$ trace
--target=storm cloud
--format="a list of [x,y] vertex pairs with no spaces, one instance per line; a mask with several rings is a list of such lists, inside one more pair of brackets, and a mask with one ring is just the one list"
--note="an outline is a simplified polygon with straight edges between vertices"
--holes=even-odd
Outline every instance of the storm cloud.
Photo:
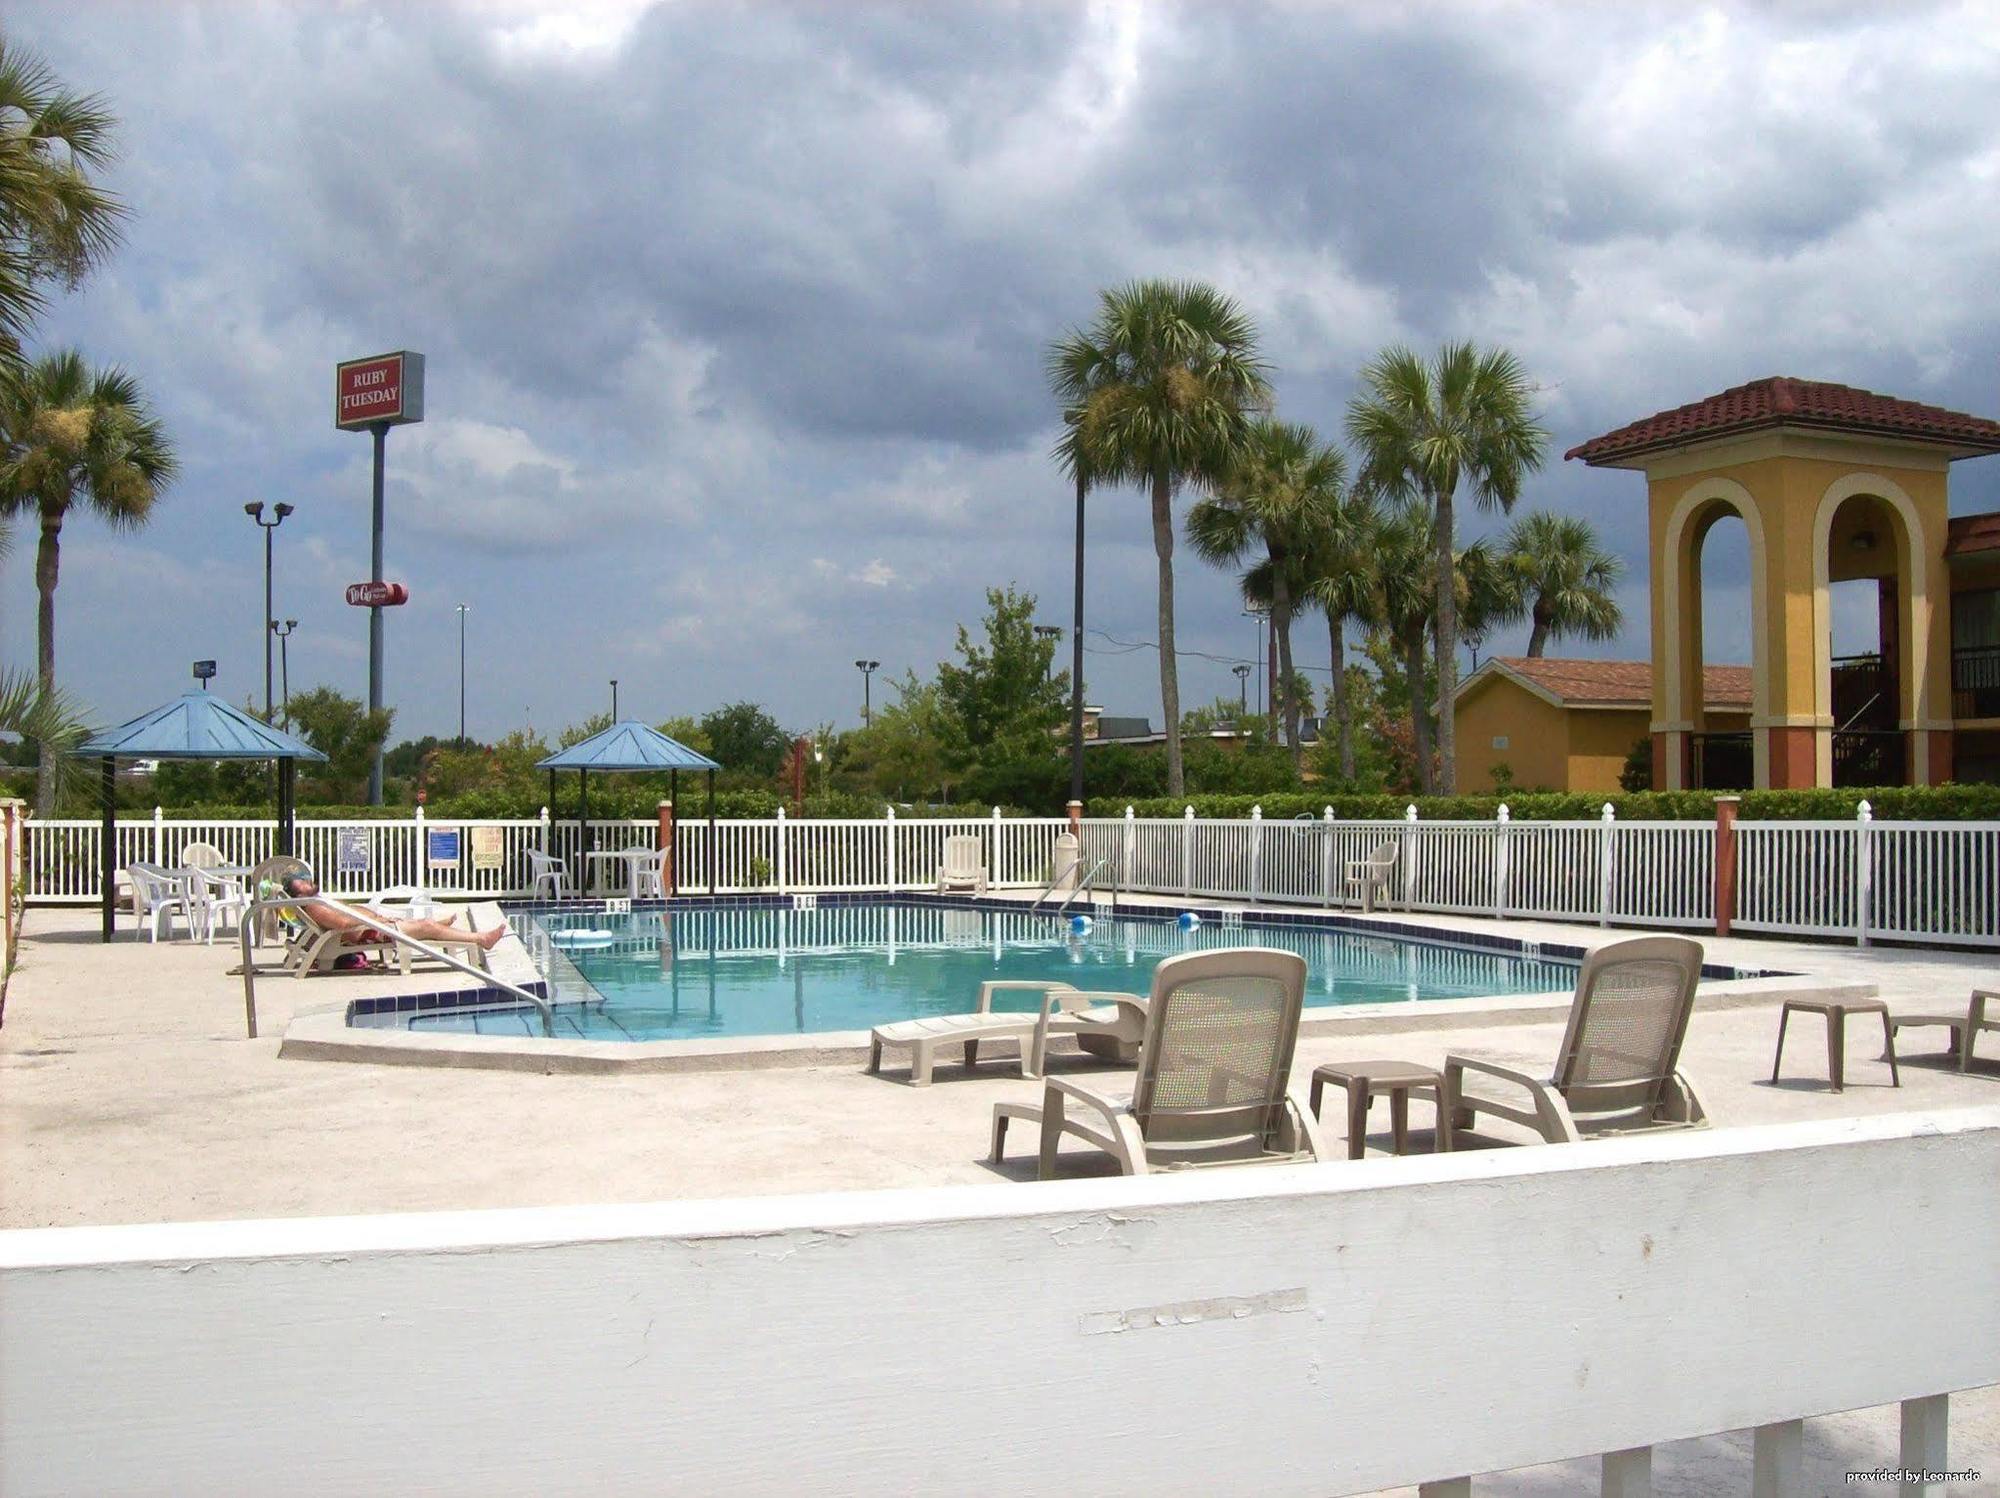
[[[43,338],[133,370],[181,443],[186,473],[145,532],[113,539],[78,520],[59,601],[63,673],[105,718],[136,712],[213,655],[233,696],[261,687],[259,542],[240,505],[285,498],[300,507],[278,536],[280,614],[297,617],[292,680],[362,688],[365,618],[338,601],[367,565],[367,442],[331,428],[333,361],[400,346],[429,356],[428,421],[390,438],[389,559],[414,601],[391,620],[389,684],[402,732],[451,731],[456,703],[456,603],[472,604],[472,730],[560,726],[621,697],[654,717],[749,697],[798,727],[858,717],[857,655],[927,672],[991,585],[1018,583],[1066,619],[1070,495],[1047,455],[1056,434],[1041,352],[1110,285],[1136,276],[1204,276],[1241,298],[1262,326],[1284,414],[1337,434],[1358,366],[1385,343],[1468,336],[1513,347],[1538,381],[1554,451],[1526,501],[1586,515],[1629,560],[1626,635],[1603,653],[1646,654],[1642,483],[1557,462],[1563,447],[1636,417],[1768,373],[1840,380],[1968,410],[1992,409],[2000,26],[1984,8],[1087,6],[643,5],[15,6],[7,31],[124,116],[123,158],[110,177],[134,212],[118,259],[44,321]],[[1151,638],[1154,582],[1145,508],[1137,493],[1092,500],[1090,610],[1116,641]],[[1182,555],[1183,698],[1222,695],[1250,641],[1229,577]],[[1090,696],[1113,712],[1158,717],[1155,657],[1091,637]],[[17,544],[0,598],[7,659],[32,658],[29,559]],[[1718,648],[1740,633],[1740,570],[1717,556]],[[2000,507],[1988,463],[1955,474],[1958,510]]]

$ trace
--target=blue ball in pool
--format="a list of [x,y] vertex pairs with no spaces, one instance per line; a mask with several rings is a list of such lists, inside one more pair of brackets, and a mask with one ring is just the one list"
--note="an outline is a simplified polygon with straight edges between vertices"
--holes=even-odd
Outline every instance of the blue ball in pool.
[[1093,927],[1093,921],[1091,917],[1079,914],[1072,917],[1070,923],[1070,930],[1075,935],[1081,936],[1089,934]]
[[1195,912],[1182,912],[1177,919],[1177,926],[1184,931],[1192,931],[1199,928],[1201,924],[1201,918]]

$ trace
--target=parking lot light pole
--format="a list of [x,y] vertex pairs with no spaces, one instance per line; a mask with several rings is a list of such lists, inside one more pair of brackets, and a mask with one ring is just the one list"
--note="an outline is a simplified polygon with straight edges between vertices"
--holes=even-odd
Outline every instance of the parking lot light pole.
[[273,664],[272,639],[276,626],[273,599],[273,533],[288,515],[294,512],[294,507],[286,503],[277,503],[272,510],[273,518],[267,521],[264,517],[265,506],[261,501],[244,504],[244,510],[263,531],[264,542],[264,717],[267,723],[273,720]]
[[288,654],[287,645],[289,636],[297,628],[297,619],[287,619],[280,624],[273,622],[272,631],[277,637],[279,643],[281,710],[283,725],[289,732],[289,699]]
[[872,673],[880,667],[880,661],[869,659],[856,659],[854,664],[864,677],[864,706],[863,710],[864,728],[872,723],[872,711],[870,691]]

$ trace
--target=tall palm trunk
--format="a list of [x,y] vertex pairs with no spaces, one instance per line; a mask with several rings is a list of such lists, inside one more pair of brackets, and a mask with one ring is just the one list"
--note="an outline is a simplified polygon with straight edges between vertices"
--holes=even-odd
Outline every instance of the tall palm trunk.
[[[55,600],[59,568],[59,538],[63,517],[61,509],[44,508],[41,513],[41,529],[36,568],[38,601],[37,669],[39,689],[46,699],[55,688]],[[54,814],[58,747],[44,740],[39,746],[39,764],[36,794],[36,815],[46,818]]]
[[1329,610],[1328,617],[1331,647],[1330,655],[1333,685],[1332,706],[1337,730],[1340,769],[1343,780],[1352,783],[1355,771],[1350,704],[1345,676],[1344,617]]
[[1533,613],[1533,626],[1526,652],[1527,658],[1542,658],[1551,629],[1551,623],[1542,603],[1538,597]]
[[1286,740],[1295,773],[1302,770],[1302,748],[1300,740],[1300,706],[1295,692],[1291,635],[1292,611],[1288,584],[1285,578],[1282,559],[1274,554],[1272,596],[1272,617],[1275,630]]
[[1162,703],[1164,717],[1169,796],[1179,797],[1185,794],[1174,626],[1173,577],[1172,567],[1173,535],[1170,482],[1166,474],[1155,475],[1152,493],[1152,514],[1155,550],[1158,561],[1158,623]]
[[1454,703],[1456,680],[1457,617],[1454,554],[1453,493],[1447,488],[1436,495],[1436,650],[1438,775],[1444,795],[1456,793]]
[[1431,744],[1431,729],[1423,682],[1425,635],[1420,630],[1405,639],[1405,667],[1408,677],[1410,695],[1414,745],[1417,761],[1419,793],[1429,796],[1433,791],[1433,756]]

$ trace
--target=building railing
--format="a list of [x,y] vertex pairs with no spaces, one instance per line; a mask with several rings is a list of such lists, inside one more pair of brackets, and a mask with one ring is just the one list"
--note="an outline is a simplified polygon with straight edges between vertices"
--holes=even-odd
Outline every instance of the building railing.
[[2000,645],[1954,647],[1951,660],[1953,703],[1954,719],[2000,718]]
[[[1717,830],[1713,822],[1619,822],[1608,805],[1591,821],[1513,821],[1504,805],[1494,821],[1090,817],[1081,823],[1081,854],[1086,868],[1103,861],[1106,886],[1141,894],[1246,903],[1358,908],[1360,886],[1347,882],[1351,866],[1393,849],[1394,863],[1379,904],[1414,911],[1621,927],[1715,928]],[[1853,822],[1737,822],[1738,875],[1732,907],[1724,913],[1738,930],[1853,939],[2000,946],[2000,822],[1874,822],[1865,801]],[[933,888],[950,835],[980,837],[991,887],[1036,890],[1047,886],[1063,818],[748,820],[716,823],[716,892],[798,894]],[[611,860],[580,870],[575,822],[541,821],[449,823],[495,828],[488,867],[418,868],[425,821],[299,824],[298,848],[334,896],[367,894],[387,884],[414,884],[446,897],[524,897],[530,890],[529,848],[551,847],[576,873],[596,873],[598,892],[622,895],[622,868]],[[98,899],[96,821],[28,822],[25,879],[30,901],[93,904]],[[120,864],[173,864],[190,841],[213,843],[235,862],[254,863],[275,842],[273,824],[140,819],[117,827]],[[681,823],[676,835],[680,891],[705,894],[709,825]],[[653,847],[655,822],[608,821],[591,824],[597,848]],[[342,867],[341,850],[367,847],[367,868]]]
[[[2000,1382],[2000,1277],[1992,1273],[1992,1224],[2000,1218],[2000,1108],[1826,1120],[1346,1163],[724,1200],[0,1232],[7,1357],[0,1357],[0,1463],[10,1493],[618,1492],[709,1493],[1254,1493],[1303,1498],[1415,1486],[1429,1498],[1476,1495],[1485,1473],[1592,1458],[1606,1494],[1648,1492],[1653,1445],[1751,1430],[1750,1449],[1711,1441],[1712,1491],[1775,1495],[1846,1490],[1840,1467],[1966,1469],[1946,1441],[1951,1394]],[[1826,1413],[1901,1405],[1900,1441],[1824,1461],[1802,1424]],[[1978,1487],[1918,1479],[1902,1492]],[[668,1421],[606,1415],[670,1409]],[[1811,1273],[1789,1271],[1809,1244]]]

